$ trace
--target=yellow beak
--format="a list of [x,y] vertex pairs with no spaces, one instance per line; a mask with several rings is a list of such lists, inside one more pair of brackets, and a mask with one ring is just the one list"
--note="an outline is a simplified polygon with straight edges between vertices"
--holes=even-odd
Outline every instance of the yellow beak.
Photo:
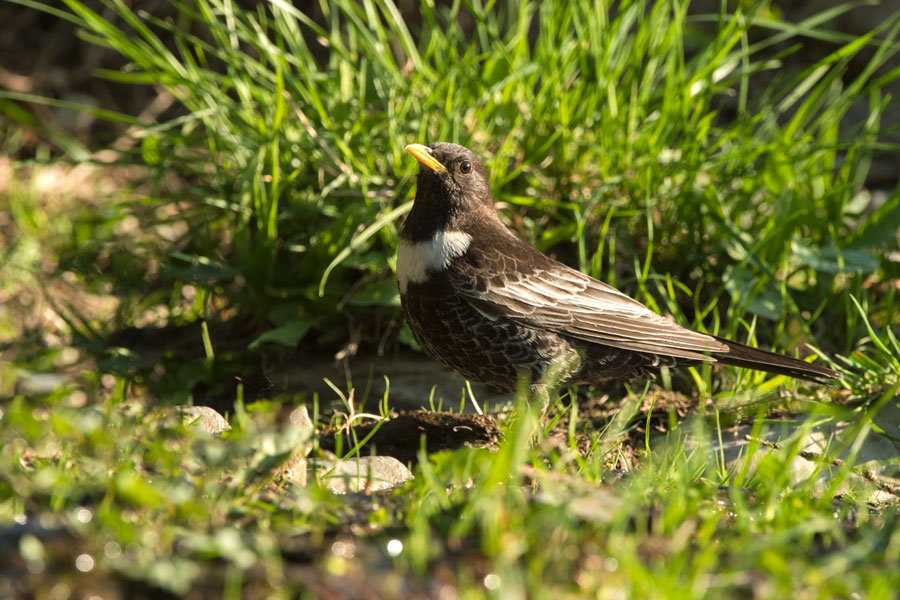
[[423,165],[436,172],[447,172],[447,168],[432,156],[432,151],[427,147],[420,144],[409,144],[404,148],[408,151]]

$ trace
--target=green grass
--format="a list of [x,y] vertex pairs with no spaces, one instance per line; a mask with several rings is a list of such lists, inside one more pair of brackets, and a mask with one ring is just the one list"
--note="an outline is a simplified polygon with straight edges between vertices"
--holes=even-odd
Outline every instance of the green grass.
[[[882,119],[896,79],[900,12],[863,37],[846,36],[832,27],[833,19],[863,4],[848,3],[790,25],[768,4],[741,3],[742,12],[692,16],[685,1],[619,2],[616,11],[585,3],[424,3],[408,22],[390,0],[322,2],[314,18],[278,1],[249,10],[218,0],[175,3],[165,18],[134,11],[123,2],[65,0],[63,6],[12,0],[74,22],[84,38],[127,58],[126,68],[96,75],[117,82],[162,86],[178,103],[160,122],[81,106],[127,133],[128,144],[105,154],[34,116],[30,102],[77,108],[55,100],[0,90],[4,154],[17,157],[30,130],[45,139],[34,158],[19,161],[8,188],[8,216],[0,225],[0,353],[0,521],[15,543],[0,550],[0,583],[49,594],[55,584],[86,595],[105,582],[126,597],[156,593],[315,597],[325,587],[357,585],[385,596],[437,595],[445,585],[464,597],[587,596],[612,597],[891,597],[900,585],[900,534],[895,507],[868,506],[872,491],[898,472],[896,453],[873,479],[857,463],[869,443],[895,444],[900,358],[896,249],[900,196],[894,188],[875,206],[866,184],[873,159],[900,150]],[[639,404],[667,393],[656,388],[624,398],[621,416],[606,428],[587,428],[565,397],[557,408],[573,418],[564,441],[541,428],[523,401],[503,424],[504,440],[498,450],[468,449],[421,457],[415,480],[388,495],[338,497],[319,487],[272,486],[270,470],[296,440],[283,428],[279,403],[310,402],[306,394],[236,407],[231,432],[214,439],[146,407],[157,402],[187,401],[195,381],[219,382],[246,365],[302,345],[334,353],[348,342],[348,321],[363,345],[406,344],[392,269],[402,215],[409,209],[417,165],[402,146],[439,140],[461,142],[484,158],[502,217],[531,244],[634,295],[684,325],[790,353],[812,343],[847,371],[844,381],[824,389],[769,375],[705,367],[671,374],[661,384],[693,395],[699,414],[681,423],[674,411],[637,412]],[[196,354],[185,356],[174,341],[151,360],[103,341],[125,327],[199,323]],[[71,192],[48,199],[40,178],[68,164],[96,164],[96,178],[136,166],[112,194]],[[603,467],[647,429],[635,470],[620,480]],[[742,462],[730,463],[719,449],[733,423],[752,423]],[[33,392],[19,384],[44,372],[67,376],[51,391]],[[58,319],[39,318],[23,294],[39,299]],[[829,51],[804,62],[802,48],[815,39]],[[810,455],[807,436],[820,434],[828,445]],[[246,322],[231,339],[217,325]],[[666,422],[664,435],[650,435],[652,418]],[[87,574],[76,567],[81,554],[94,560]],[[586,459],[578,450],[583,435],[594,452]]]

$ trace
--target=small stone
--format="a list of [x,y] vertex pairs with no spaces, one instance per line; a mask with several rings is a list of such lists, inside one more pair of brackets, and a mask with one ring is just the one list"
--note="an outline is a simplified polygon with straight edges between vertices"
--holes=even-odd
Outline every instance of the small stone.
[[[846,423],[824,426],[808,431],[804,427],[783,422],[770,424],[769,428],[754,436],[754,428],[750,425],[736,426],[722,432],[722,446],[714,445],[715,454],[723,458],[726,469],[730,472],[739,472],[746,467],[752,474],[760,465],[762,460],[769,454],[784,446],[790,446],[798,432],[803,436],[800,443],[800,452],[786,465],[791,476],[791,483],[795,485],[805,484],[811,477],[817,478],[814,488],[817,494],[829,489],[834,475],[839,471],[840,461],[846,460],[848,451],[853,445],[857,431],[852,424]],[[884,484],[892,482],[892,465],[896,465],[897,449],[891,437],[870,432],[857,450],[853,468],[834,492],[844,494],[856,488],[861,489],[870,488],[877,482]],[[876,423],[885,430],[890,431],[897,427],[898,418],[887,410],[884,415],[879,415],[882,421]],[[876,492],[871,495],[872,502],[882,504],[887,497]],[[752,438],[759,446],[756,452],[749,453]],[[868,471],[870,476],[862,477],[862,470]]]
[[306,486],[307,480],[307,461],[306,454],[296,451],[291,454],[289,459],[282,464],[280,474],[283,481],[289,482],[302,487]]
[[314,427],[306,406],[300,406],[291,412],[288,427],[292,427],[298,430],[308,430],[307,435],[300,431],[296,432],[299,438],[305,440],[296,446],[291,455],[281,466],[280,474],[283,480],[299,486],[305,486],[307,482],[307,456],[313,447]]
[[211,407],[201,406],[181,406],[176,408],[182,414],[184,424],[196,426],[205,431],[213,435],[219,435],[223,432],[232,429],[225,417]]
[[315,461],[315,473],[318,480],[327,488],[334,493],[343,494],[350,492],[362,492],[367,493],[387,490],[397,486],[408,480],[413,479],[413,475],[405,465],[395,458],[388,456],[368,456],[345,460],[328,459]]
[[292,426],[313,430],[314,429],[314,425],[309,415],[307,407],[305,405],[299,407],[292,411],[289,417],[289,421]]

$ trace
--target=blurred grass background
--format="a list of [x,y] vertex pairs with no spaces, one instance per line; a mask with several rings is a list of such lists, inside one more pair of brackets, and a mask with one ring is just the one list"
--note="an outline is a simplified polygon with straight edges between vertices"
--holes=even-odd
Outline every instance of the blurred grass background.
[[[154,5],[159,15],[120,3],[65,2],[66,9],[45,7],[48,16],[73,22],[82,37],[120,57],[117,70],[98,65],[91,76],[143,90],[150,115],[155,101],[167,107],[152,118],[8,90],[3,95],[9,129],[3,141],[8,156],[58,162],[92,161],[137,168],[128,184],[140,190],[82,210],[50,232],[40,226],[40,201],[13,193],[16,230],[51,244],[59,258],[54,272],[122,292],[112,319],[99,319],[73,306],[63,308],[72,335],[94,344],[127,327],[248,318],[237,348],[293,348],[301,343],[337,350],[352,336],[371,346],[386,338],[405,340],[398,317],[398,299],[390,267],[416,167],[401,149],[409,141],[452,140],[471,147],[486,160],[500,211],[519,233],[539,248],[612,283],[687,324],[741,339],[760,334],[765,345],[789,350],[811,340],[829,352],[850,353],[868,332],[849,296],[857,296],[876,328],[896,325],[896,230],[900,222],[900,202],[889,177],[867,187],[873,157],[896,157],[896,124],[881,127],[896,75],[896,18],[886,19],[863,37],[828,29],[828,21],[860,8],[844,3],[791,26],[777,20],[777,7],[762,2],[735,13],[688,14],[688,3],[623,2],[613,10],[579,2],[566,7],[526,3],[409,5],[410,23],[392,3],[324,3],[301,10],[280,2],[245,7],[225,1]],[[92,149],[54,123],[42,120],[34,103],[60,111],[82,111],[94,117]],[[811,63],[794,58],[806,39],[828,42],[829,52]]]
[[[417,164],[402,150],[413,142],[458,141],[484,158],[501,215],[527,242],[571,265],[610,282],[682,324],[800,355],[817,346],[849,371],[844,383],[829,389],[784,388],[785,379],[707,367],[673,375],[680,390],[746,406],[759,399],[812,413],[801,428],[858,422],[834,448],[849,448],[871,434],[897,442],[871,420],[897,403],[900,193],[897,190],[900,13],[883,4],[862,32],[839,28],[879,7],[867,2],[834,3],[790,14],[776,2],[7,1],[0,91],[0,182],[7,210],[0,211],[0,394],[4,461],[0,512],[5,524],[41,516],[103,561],[95,572],[120,576],[132,591],[196,592],[205,583],[238,595],[247,581],[292,593],[288,573],[306,583],[334,584],[329,576],[363,582],[388,564],[400,575],[381,583],[426,594],[448,587],[476,596],[562,593],[630,596],[879,596],[898,586],[896,514],[868,513],[863,491],[836,501],[837,486],[821,491],[813,477],[795,486],[789,469],[800,441],[769,449],[752,445],[761,475],[726,470],[713,452],[717,422],[677,429],[627,485],[599,492],[603,462],[581,460],[573,434],[562,449],[525,415],[509,424],[499,452],[464,450],[422,462],[416,481],[397,498],[366,501],[362,507],[314,489],[274,498],[252,469],[242,478],[219,481],[230,462],[268,448],[276,406],[263,401],[254,409],[263,425],[244,422],[227,441],[194,442],[184,428],[116,409],[136,397],[142,403],[197,399],[199,386],[212,386],[241,374],[246,385],[220,393],[229,403],[253,386],[246,373],[272,361],[293,361],[300,352],[331,355],[355,347],[393,350],[411,344],[400,317],[393,267],[400,223],[409,209]],[[326,549],[358,520],[373,528],[355,562]],[[16,559],[54,564],[41,531],[19,535]],[[539,503],[518,485],[500,486],[513,473],[541,482]],[[107,544],[134,549],[129,564],[109,555]],[[183,468],[184,455],[210,466],[201,477]],[[397,557],[385,553],[384,542],[396,537],[408,551]],[[600,456],[612,450],[605,438],[593,437]],[[323,583],[296,565],[316,564]],[[46,49],[27,36],[46,31]],[[155,483],[130,474],[156,473]]]

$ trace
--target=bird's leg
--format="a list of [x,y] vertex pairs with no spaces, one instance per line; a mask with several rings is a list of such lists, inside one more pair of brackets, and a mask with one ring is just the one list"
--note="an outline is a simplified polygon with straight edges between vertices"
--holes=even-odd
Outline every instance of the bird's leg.
[[551,388],[547,385],[543,383],[533,384],[531,388],[531,397],[536,401],[540,402],[541,407],[539,417],[541,423],[545,421],[546,414],[551,405]]
[[555,396],[561,385],[578,366],[582,359],[578,352],[573,350],[567,353],[560,353],[549,363],[541,379],[532,385],[532,392],[535,399],[541,401],[540,419],[542,423],[552,403],[551,398]]

